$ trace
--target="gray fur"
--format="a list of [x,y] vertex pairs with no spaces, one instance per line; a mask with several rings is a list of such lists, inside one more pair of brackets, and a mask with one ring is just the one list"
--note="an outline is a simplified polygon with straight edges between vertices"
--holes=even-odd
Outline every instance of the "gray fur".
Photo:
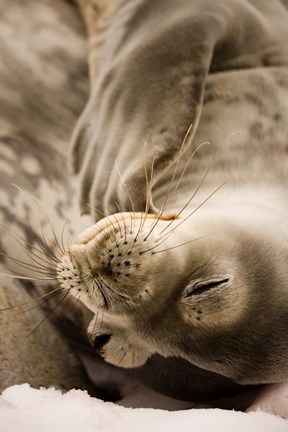
[[[63,1],[2,1],[0,5],[1,16],[0,37],[1,66],[0,71],[1,94],[0,99],[0,173],[1,253],[6,253],[17,259],[30,261],[24,251],[8,232],[11,231],[21,236],[32,245],[43,244],[41,233],[41,222],[51,240],[44,210],[28,196],[14,187],[12,183],[33,194],[45,204],[58,234],[69,211],[71,219],[79,226],[79,218],[76,203],[73,208],[73,188],[67,174],[66,163],[67,145],[72,128],[87,96],[88,83],[85,56],[85,45],[84,30],[75,8]],[[67,339],[46,317],[49,313],[48,309],[42,311],[38,305],[45,300],[36,302],[32,299],[51,289],[39,282],[38,287],[30,281],[19,282],[1,276],[0,309],[12,307],[10,311],[0,311],[1,350],[0,390],[10,385],[28,382],[35,387],[55,385],[64,388],[91,388],[87,378]],[[1,273],[8,273],[7,267],[12,273],[36,275],[1,256]],[[13,307],[24,303],[22,310]]]
[[[146,186],[144,163],[149,174],[154,156],[154,201],[158,195],[157,182],[167,171],[177,156],[179,148],[189,125],[193,125],[190,142],[186,147],[187,152],[207,140],[219,147],[232,132],[245,129],[235,145],[226,150],[223,159],[215,166],[218,171],[221,163],[225,163],[224,175],[235,174],[238,170],[233,163],[244,149],[248,162],[246,129],[256,115],[265,121],[276,113],[281,112],[284,117],[286,108],[282,101],[286,97],[276,91],[279,87],[278,80],[287,80],[286,68],[288,60],[286,40],[288,36],[287,23],[287,13],[279,1],[223,1],[219,2],[180,0],[175,11],[175,2],[167,0],[128,1],[113,18],[101,48],[93,56],[101,58],[101,66],[93,84],[89,101],[77,125],[72,144],[72,160],[75,171],[81,173],[80,198],[82,212],[93,214],[96,219],[102,218],[101,213],[117,212],[116,201],[122,211],[132,208],[118,173],[119,169],[137,211],[145,208]],[[189,185],[198,183],[203,171],[203,164],[198,162],[189,173]],[[286,144],[286,130],[276,130],[276,140],[284,149]],[[266,169],[266,152],[262,153],[257,160]],[[240,174],[250,177],[253,166],[249,165]],[[159,207],[159,202],[151,202],[149,208]],[[223,126],[223,119],[227,113],[228,118]],[[229,163],[229,172],[225,161],[226,156]],[[202,161],[207,166],[207,155]],[[262,107],[257,103],[260,96]],[[102,52],[109,53],[105,58]],[[231,161],[230,152],[234,155]]]

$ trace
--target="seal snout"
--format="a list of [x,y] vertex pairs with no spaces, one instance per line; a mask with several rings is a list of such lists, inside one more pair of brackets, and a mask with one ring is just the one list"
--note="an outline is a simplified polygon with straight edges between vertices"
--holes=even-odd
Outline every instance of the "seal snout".
[[164,242],[161,233],[170,221],[175,219],[174,215],[159,217],[155,215],[140,213],[119,213],[105,218],[85,230],[71,246],[58,265],[57,270],[58,278],[62,287],[71,290],[72,295],[78,295],[81,301],[85,302],[85,297],[89,300],[97,298],[97,304],[99,308],[99,298],[106,301],[108,306],[120,300],[127,302],[143,298],[141,293],[144,288],[144,282],[153,272],[158,271],[160,255],[156,252],[158,247]]

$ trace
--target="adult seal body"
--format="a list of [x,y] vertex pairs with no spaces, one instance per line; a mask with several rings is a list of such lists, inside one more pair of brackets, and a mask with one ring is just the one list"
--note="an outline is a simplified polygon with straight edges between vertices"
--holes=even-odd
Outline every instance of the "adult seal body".
[[233,391],[237,385],[253,385],[280,382],[288,377],[288,286],[285,271],[288,259],[287,238],[287,187],[288,87],[287,12],[278,1],[200,1],[147,1],[128,1],[111,9],[110,25],[102,30],[100,44],[90,24],[91,47],[90,58],[92,85],[90,98],[73,135],[72,160],[75,171],[80,174],[80,200],[83,212],[90,212],[97,221],[104,214],[115,213],[92,226],[67,250],[58,266],[58,278],[64,288],[79,298],[95,314],[88,329],[89,336],[108,363],[133,369],[156,389],[181,398],[197,398],[197,371],[208,396],[219,396],[226,385]]

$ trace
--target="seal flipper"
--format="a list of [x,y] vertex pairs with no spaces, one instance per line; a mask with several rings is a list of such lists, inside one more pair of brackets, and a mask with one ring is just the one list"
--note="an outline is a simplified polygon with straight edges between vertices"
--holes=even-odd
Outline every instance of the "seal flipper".
[[[91,48],[89,53],[92,82],[90,99],[76,127],[71,146],[72,159],[75,172],[80,173],[80,202],[83,213],[92,213],[96,220],[105,215],[119,211],[143,211],[148,207],[150,212],[155,211],[151,198],[147,193],[147,179],[151,178],[152,168],[154,183],[177,157],[183,139],[191,123],[190,142],[193,138],[200,117],[206,77],[209,71],[213,72],[266,65],[272,65],[280,59],[274,58],[269,30],[276,24],[284,35],[284,22],[279,22],[281,4],[266,1],[260,8],[250,2],[224,1],[220,3],[207,0],[201,2],[182,0],[176,4],[173,0],[144,0],[140,2],[124,1],[106,3],[113,12],[105,13],[102,32],[92,23],[90,27]],[[278,46],[283,41],[279,37]],[[285,52],[282,59],[285,63]],[[283,45],[281,52],[286,49]]]

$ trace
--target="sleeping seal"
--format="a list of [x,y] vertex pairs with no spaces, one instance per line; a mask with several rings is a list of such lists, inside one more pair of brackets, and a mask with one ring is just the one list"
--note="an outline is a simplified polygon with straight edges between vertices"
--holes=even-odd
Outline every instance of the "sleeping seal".
[[89,2],[80,2],[90,36],[91,93],[88,103],[76,127],[72,140],[72,165],[79,178],[80,203],[83,213],[91,212],[97,223],[86,230],[67,250],[57,268],[58,278],[63,288],[81,300],[95,314],[88,328],[89,338],[107,362],[126,368],[132,368],[152,387],[178,398],[197,398],[197,373],[211,392],[219,397],[223,385],[235,390],[232,383],[251,385],[281,382],[288,378],[288,287],[285,269],[288,261],[287,239],[288,107],[288,13],[278,1],[237,0],[220,2],[183,0],[129,1],[109,3],[111,7],[97,32],[87,17]]
[[[188,401],[214,399],[260,384],[287,380],[287,285],[284,271],[287,258],[287,227],[286,216],[288,79],[287,12],[279,1],[258,0],[180,0],[176,3],[172,0],[77,0],[89,32],[90,97],[73,133],[70,149],[71,165],[77,177],[81,210],[92,215],[91,226],[71,244],[57,261],[57,276],[65,296],[73,295],[76,302],[63,303],[58,313],[72,317],[84,342],[81,301],[92,317],[88,330],[90,341],[108,362],[127,369],[157,391]],[[51,38],[52,45],[39,49],[30,41],[29,57],[20,49],[5,63],[4,73],[8,103],[3,108],[4,128],[2,141],[9,143],[2,177],[3,218],[19,227],[30,246],[38,242],[47,251],[44,241],[35,236],[34,227],[40,216],[18,192],[9,199],[6,191],[15,173],[15,156],[24,151],[18,175],[22,185],[45,201],[49,197],[57,225],[62,225],[66,214],[73,215],[72,231],[81,231],[71,178],[63,168],[67,155],[67,134],[86,97],[85,70],[82,63],[81,38],[69,31],[70,26],[78,28],[73,18],[61,13],[59,3],[42,0],[40,19],[51,29],[60,16],[68,37]],[[17,72],[25,67],[29,71],[25,82],[19,80]],[[34,24],[39,8],[34,2],[30,2]],[[45,339],[45,349],[54,355],[55,346]],[[29,364],[38,365],[36,348]],[[65,377],[66,360],[62,378],[71,387],[71,377]],[[4,238],[5,253],[10,251],[10,243]],[[27,154],[33,157],[34,165],[25,162]],[[11,14],[17,22],[23,14]],[[18,211],[11,215],[11,202]],[[20,369],[17,382],[25,377]],[[34,294],[35,286],[25,285]],[[51,102],[51,93],[58,96]],[[47,380],[46,362],[43,368]],[[20,352],[15,349],[17,362]]]

